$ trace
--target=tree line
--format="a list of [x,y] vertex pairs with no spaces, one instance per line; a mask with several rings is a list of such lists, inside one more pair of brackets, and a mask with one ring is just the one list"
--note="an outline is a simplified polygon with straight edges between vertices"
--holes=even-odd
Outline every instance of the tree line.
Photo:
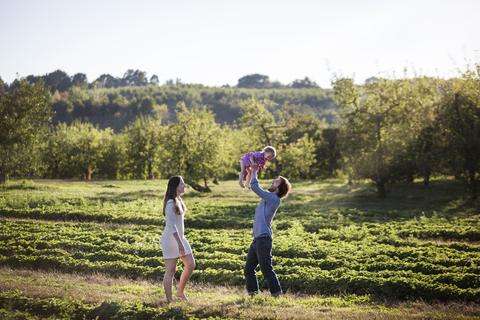
[[[86,74],[82,73],[78,73],[70,77],[66,72],[59,70],[40,76],[30,75],[25,78],[28,83],[34,84],[38,83],[41,79],[50,90],[52,94],[56,91],[65,92],[73,86],[79,87],[84,89],[88,88],[91,89],[100,86],[104,88],[115,88],[131,86],[144,86],[150,84],[158,87],[160,83],[158,76],[154,74],[149,79],[145,71],[129,69],[124,73],[123,77],[115,77],[109,74],[103,74],[89,84]],[[303,79],[297,79],[286,85],[276,81],[271,82],[269,76],[260,74],[250,74],[239,79],[237,85],[233,86],[235,88],[275,89],[283,89],[292,88],[296,89],[309,88],[320,88],[317,83],[311,80],[307,76]],[[178,85],[183,83],[178,77],[175,81],[172,79],[165,81],[164,85]],[[18,85],[19,81],[15,79],[9,87],[15,88]],[[224,85],[223,88],[230,88],[230,85]],[[9,86],[2,82],[2,85],[8,88]]]
[[[91,83],[87,82],[86,75],[80,73],[70,76],[59,70],[43,76],[27,76],[25,79],[27,83],[35,85],[41,80],[51,93],[49,104],[54,112],[53,123],[64,122],[70,124],[77,119],[97,125],[102,129],[110,127],[117,133],[141,115],[154,117],[160,114],[164,122],[175,120],[175,109],[177,104],[183,101],[189,109],[199,108],[205,106],[214,113],[217,122],[231,124],[240,116],[240,109],[241,101],[250,97],[255,97],[260,100],[267,99],[276,102],[274,109],[279,109],[285,102],[298,105],[300,112],[312,114],[319,118],[325,118],[329,124],[335,121],[335,112],[339,108],[334,102],[334,92],[330,89],[321,89],[312,81],[307,78],[293,81],[290,85],[282,85],[276,82],[270,82],[268,76],[256,74],[246,76],[241,78],[236,86],[209,87],[199,84],[183,84],[180,79],[167,81],[164,85],[159,85],[157,75],[152,76],[149,82],[145,72],[137,70],[128,70],[122,78],[115,78],[109,75],[103,75]],[[3,84],[5,91],[14,91],[19,85],[20,81],[16,80],[9,85]]]
[[[284,175],[291,179],[348,177],[349,181],[367,179],[375,183],[379,196],[386,197],[386,185],[400,181],[412,181],[416,177],[423,177],[426,187],[432,175],[454,176],[466,186],[471,199],[477,199],[480,176],[480,64],[474,64],[456,78],[446,80],[420,76],[397,78],[376,78],[357,86],[351,78],[333,78],[334,103],[339,106],[338,123],[330,124],[314,115],[300,110],[301,105],[284,102],[281,106],[273,99],[246,96],[238,101],[238,116],[234,122],[220,124],[212,108],[182,101],[176,103],[173,118],[166,111],[168,107],[157,105],[156,94],[148,103],[145,96],[136,106],[140,111],[136,119],[117,132],[110,128],[100,128],[92,123],[75,120],[70,123],[60,122],[56,125],[39,126],[52,118],[50,102],[53,96],[45,87],[42,80],[35,84],[22,79],[14,91],[2,92],[1,107],[2,181],[7,173],[12,176],[26,175],[47,178],[67,178],[80,179],[87,175],[90,167],[94,178],[123,179],[143,179],[164,178],[181,173],[192,187],[200,191],[209,191],[209,183],[222,179],[237,178],[239,158],[247,151],[259,150],[266,145],[273,145],[278,151],[278,157],[269,165],[266,176]],[[87,94],[89,101],[101,101],[120,88],[85,91],[76,87],[68,92],[69,96]],[[122,97],[128,101],[138,88],[123,88]],[[153,92],[155,87],[146,85],[140,89]]]

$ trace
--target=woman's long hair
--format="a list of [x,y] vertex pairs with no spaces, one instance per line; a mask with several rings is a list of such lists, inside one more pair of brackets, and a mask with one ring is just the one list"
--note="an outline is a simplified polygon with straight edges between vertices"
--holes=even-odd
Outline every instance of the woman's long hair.
[[[175,202],[175,210],[176,214],[180,214],[187,211],[187,207],[179,195],[177,198],[177,188],[179,185],[182,178],[181,176],[175,176],[171,178],[170,179],[167,186],[167,190],[164,197],[163,206],[163,214],[165,217],[165,208],[168,201],[168,200],[173,199]],[[179,208],[182,207],[182,209]]]

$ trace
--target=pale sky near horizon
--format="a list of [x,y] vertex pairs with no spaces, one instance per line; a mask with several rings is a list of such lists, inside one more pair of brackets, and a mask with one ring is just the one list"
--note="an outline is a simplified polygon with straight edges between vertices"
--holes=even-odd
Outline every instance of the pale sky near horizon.
[[324,88],[330,88],[333,74],[354,77],[357,83],[363,83],[367,78],[393,72],[400,75],[405,66],[427,75],[447,78],[456,75],[456,68],[465,66],[465,59],[478,62],[480,51],[480,18],[480,0],[408,0],[404,1],[364,0],[310,1],[306,0],[278,1],[172,1],[156,0],[116,1],[0,0],[0,77],[9,84],[18,77],[33,75],[44,75],[59,69],[72,76],[77,73],[85,73],[90,83],[104,73],[120,78],[128,68],[147,72],[148,79],[155,73],[162,84],[167,80],[179,78],[185,83],[199,83],[209,86],[236,85],[239,78],[249,74],[260,73],[284,84],[308,77]]

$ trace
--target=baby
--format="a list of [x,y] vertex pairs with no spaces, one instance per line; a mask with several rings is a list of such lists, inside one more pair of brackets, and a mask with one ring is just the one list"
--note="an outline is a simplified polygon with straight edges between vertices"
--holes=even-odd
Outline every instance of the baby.
[[[276,152],[275,148],[271,146],[266,146],[262,151],[253,153],[248,151],[243,158],[242,156],[240,163],[241,167],[241,171],[239,177],[239,184],[242,188],[246,187],[250,189],[251,172],[250,165],[254,163],[258,165],[263,171],[267,170],[265,168],[266,162],[276,157]],[[246,180],[246,185],[244,185],[243,180],[244,175],[246,170],[248,172]]]

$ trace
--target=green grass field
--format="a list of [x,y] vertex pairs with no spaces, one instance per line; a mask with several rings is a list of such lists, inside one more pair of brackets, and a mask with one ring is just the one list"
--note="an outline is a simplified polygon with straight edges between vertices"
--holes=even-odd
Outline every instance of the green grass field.
[[[192,246],[197,266],[187,291],[190,301],[167,305],[161,282],[164,271],[160,242],[164,221],[161,210],[167,180],[150,181],[18,181],[0,186],[0,268],[1,304],[0,317],[18,319],[56,318],[97,319],[193,319],[197,318],[292,319],[480,319],[480,203],[470,201],[463,186],[454,180],[433,180],[427,189],[420,182],[390,185],[387,199],[378,199],[371,183],[356,183],[350,186],[339,180],[317,181],[292,181],[293,191],[283,202],[274,220],[274,267],[286,294],[279,299],[271,299],[260,271],[259,280],[264,293],[250,300],[244,290],[243,266],[250,241],[254,212],[259,200],[251,191],[239,188],[237,181],[225,181],[214,187],[212,193],[204,194],[188,189],[183,197],[189,209],[185,218],[186,236]],[[266,188],[270,181],[261,180],[260,186]],[[177,279],[183,268],[180,263],[177,268]]]

